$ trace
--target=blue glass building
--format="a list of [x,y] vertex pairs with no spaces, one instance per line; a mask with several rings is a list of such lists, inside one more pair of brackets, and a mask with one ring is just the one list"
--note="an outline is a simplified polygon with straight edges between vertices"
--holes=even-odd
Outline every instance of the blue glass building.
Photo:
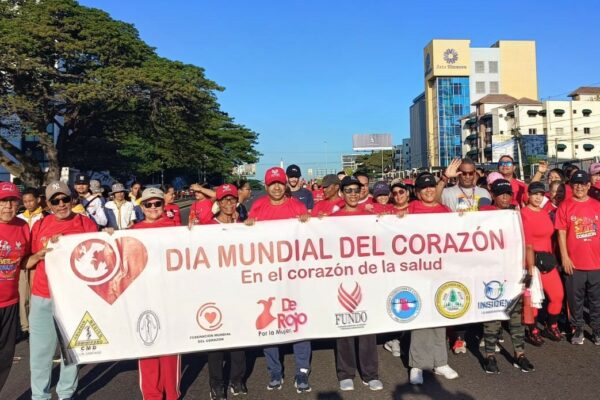
[[438,77],[436,80],[436,86],[434,92],[434,111],[436,114],[438,129],[439,166],[447,166],[454,157],[461,157],[461,135],[462,129],[460,123],[460,118],[470,113],[470,100],[469,77]]

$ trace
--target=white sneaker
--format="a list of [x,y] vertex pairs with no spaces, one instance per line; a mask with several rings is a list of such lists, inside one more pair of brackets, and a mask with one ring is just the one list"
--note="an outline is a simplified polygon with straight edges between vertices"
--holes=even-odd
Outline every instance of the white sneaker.
[[354,386],[353,381],[352,379],[344,379],[339,382],[340,390],[343,391],[350,391],[354,390]]
[[434,373],[437,375],[441,375],[445,377],[446,379],[450,380],[455,379],[459,377],[458,373],[454,370],[448,365],[438,367],[434,368]]
[[421,369],[417,368],[411,368],[410,373],[410,383],[414,385],[419,385],[423,384],[423,372]]
[[383,345],[384,349],[390,352],[395,357],[400,357],[401,355],[400,343],[398,339],[395,339],[388,341]]

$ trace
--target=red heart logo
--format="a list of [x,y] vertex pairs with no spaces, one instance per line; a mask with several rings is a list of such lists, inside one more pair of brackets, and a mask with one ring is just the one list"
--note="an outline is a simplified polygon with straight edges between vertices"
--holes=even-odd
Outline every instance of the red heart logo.
[[215,312],[206,312],[204,315],[205,319],[211,324],[213,323],[217,316]]
[[104,240],[92,239],[85,241],[75,248],[71,256],[71,265],[74,272],[78,277],[86,282],[90,288],[108,303],[112,305],[125,291],[142,272],[146,266],[148,257],[146,248],[139,240],[131,237],[123,237],[115,240],[118,253],[120,257],[120,261],[117,266],[117,258],[112,245]]

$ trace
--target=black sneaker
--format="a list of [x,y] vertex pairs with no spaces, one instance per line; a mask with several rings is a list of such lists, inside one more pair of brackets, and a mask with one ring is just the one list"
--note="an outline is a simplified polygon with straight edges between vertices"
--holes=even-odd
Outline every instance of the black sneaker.
[[227,397],[224,385],[220,385],[216,387],[211,387],[210,394],[210,399],[213,400],[227,400]]
[[592,336],[591,340],[594,344],[595,345],[600,346],[600,333],[599,331],[595,331]]
[[484,369],[487,374],[498,374],[500,373],[495,356],[488,356],[484,362]]
[[295,382],[294,384],[296,388],[297,393],[311,392],[311,386],[310,386],[307,373],[298,373],[300,374],[296,375]]
[[521,354],[514,363],[513,365],[515,368],[519,368],[523,372],[531,372],[536,371],[534,367],[525,356],[524,354]]
[[573,332],[572,338],[571,339],[571,343],[575,345],[582,345],[584,342],[584,332],[582,327],[576,327]]
[[538,347],[542,346],[545,342],[543,338],[541,337],[540,332],[538,329],[534,329],[527,332],[526,335],[525,340],[529,343],[537,347]]
[[246,386],[243,382],[241,383],[231,383],[229,386],[229,390],[233,396],[237,396],[241,394],[245,395],[249,392]]

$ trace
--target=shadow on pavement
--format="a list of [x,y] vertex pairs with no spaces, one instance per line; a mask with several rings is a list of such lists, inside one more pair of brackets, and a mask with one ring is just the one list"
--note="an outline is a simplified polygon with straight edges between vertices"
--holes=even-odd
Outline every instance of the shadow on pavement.
[[401,385],[397,385],[392,395],[392,400],[399,400],[407,398],[412,398],[416,395],[425,396],[432,399],[457,400],[475,400],[475,398],[468,394],[460,391],[455,393],[450,392],[442,387],[437,378],[429,374],[425,374],[425,383],[422,385],[413,385],[409,383]]
[[[124,372],[135,370],[138,368],[137,360],[126,360],[128,361],[112,362],[99,364],[95,366],[83,376],[79,380],[77,396],[80,398],[85,399],[107,385],[118,375]],[[56,369],[52,372],[57,372],[57,367]]]

